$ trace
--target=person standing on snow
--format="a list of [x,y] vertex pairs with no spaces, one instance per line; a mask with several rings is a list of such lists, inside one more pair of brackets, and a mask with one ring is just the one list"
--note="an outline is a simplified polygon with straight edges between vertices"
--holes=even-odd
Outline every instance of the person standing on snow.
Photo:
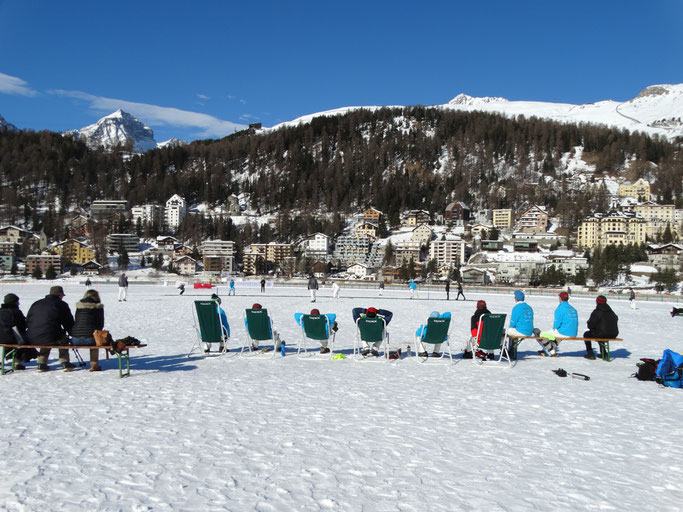
[[233,295],[231,296],[235,296],[235,284],[234,279],[231,279],[229,285],[229,289],[228,296]]
[[340,288],[339,284],[335,281],[332,286],[332,291],[334,300],[335,299],[339,299]]
[[308,286],[307,286],[311,296],[311,302],[316,302],[316,299],[317,291],[319,287],[317,280],[313,274],[311,274],[308,281]]
[[412,278],[409,283],[410,295],[410,299],[416,298],[419,299],[419,296],[417,290],[417,286],[414,280]]
[[381,280],[378,287],[379,291],[378,295],[381,296],[383,295],[383,293],[385,286],[384,280]]
[[636,306],[635,299],[636,301],[636,294],[633,288],[629,288],[629,300],[631,308],[632,309],[637,309]]
[[122,273],[118,280],[119,292],[118,297],[118,301],[127,301],[128,279],[125,273]]
[[266,281],[265,279],[261,279],[260,284],[261,289],[261,293],[265,293]]
[[447,279],[445,285],[445,293],[446,291],[447,300],[449,300],[450,290],[450,281],[451,280]]

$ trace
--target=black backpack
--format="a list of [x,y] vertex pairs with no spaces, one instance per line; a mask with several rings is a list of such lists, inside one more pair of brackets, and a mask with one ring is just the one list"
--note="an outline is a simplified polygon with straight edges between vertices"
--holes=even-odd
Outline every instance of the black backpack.
[[655,380],[657,367],[660,361],[648,358],[641,358],[642,363],[638,363],[638,370],[632,376],[642,381],[651,381]]

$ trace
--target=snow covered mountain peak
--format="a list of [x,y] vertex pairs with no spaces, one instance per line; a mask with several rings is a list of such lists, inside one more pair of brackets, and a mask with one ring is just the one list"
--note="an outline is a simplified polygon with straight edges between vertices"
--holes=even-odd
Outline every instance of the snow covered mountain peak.
[[100,119],[94,124],[85,127],[78,130],[67,131],[65,135],[70,135],[85,142],[89,147],[94,149],[101,146],[108,150],[120,145],[132,144],[132,152],[141,153],[158,147],[153,131],[132,115],[122,110],[118,110]]
[[15,132],[19,131],[16,126],[8,122],[0,115],[0,132],[8,131],[11,132]]
[[503,103],[508,102],[508,100],[504,98],[500,97],[473,97],[463,93],[461,93],[454,98],[448,102],[448,105],[459,105],[474,106],[482,104]]

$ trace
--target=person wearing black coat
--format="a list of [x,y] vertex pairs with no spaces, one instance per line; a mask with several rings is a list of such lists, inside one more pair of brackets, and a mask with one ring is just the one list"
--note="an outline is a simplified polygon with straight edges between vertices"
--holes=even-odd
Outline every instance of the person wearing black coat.
[[[72,330],[74,323],[74,319],[67,303],[62,300],[65,295],[62,286],[53,286],[50,290],[50,294],[31,305],[26,318],[27,328],[27,338],[30,344],[37,345],[59,345],[64,343],[68,338],[66,333]],[[41,348],[38,354],[38,371],[44,372],[50,370],[47,364],[50,352],[50,348]],[[72,371],[75,367],[70,363],[68,349],[59,349],[59,360],[62,364],[65,371]]]
[[[19,308],[19,297],[13,293],[9,293],[4,298],[3,304],[0,307],[0,343],[7,344],[17,344],[21,345],[26,344],[26,321],[24,315]],[[19,370],[25,369],[22,363],[27,362],[36,357],[38,353],[35,349],[27,348],[17,350],[16,361],[14,369]]]
[[446,297],[447,295],[447,300],[449,300],[450,290],[450,281],[448,280],[446,280],[445,287]]
[[[102,330],[104,326],[104,310],[98,291],[91,289],[85,292],[85,296],[76,304],[75,321],[71,334],[73,345],[86,345],[95,346],[95,340],[93,334],[94,330]],[[98,349],[90,349],[90,371],[102,371],[98,363]]]
[[[583,338],[615,338],[619,335],[618,324],[618,317],[607,303],[606,297],[600,294],[596,299],[596,307],[587,322],[588,331],[584,332]],[[585,341],[586,351],[585,359],[595,359],[591,341]]]
[[[477,308],[474,313],[471,317],[470,329],[472,338],[477,338],[477,343],[479,340],[477,337],[479,333],[479,325],[481,321],[481,317],[485,314],[492,314],[487,308],[486,302],[483,300],[478,300],[476,307]],[[463,355],[463,359],[470,359],[473,357],[472,353],[466,349]],[[484,354],[478,352],[478,356],[484,357]]]

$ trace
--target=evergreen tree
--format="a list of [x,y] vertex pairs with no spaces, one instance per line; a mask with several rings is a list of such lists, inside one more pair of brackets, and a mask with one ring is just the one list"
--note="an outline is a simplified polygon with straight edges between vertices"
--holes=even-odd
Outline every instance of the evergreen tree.
[[31,275],[35,279],[40,279],[44,276],[43,275],[42,271],[39,265],[36,265]]
[[121,244],[119,250],[119,254],[117,260],[117,266],[123,270],[127,270],[130,263],[130,259],[127,250],[123,244]]
[[56,278],[56,273],[55,269],[51,264],[47,269],[45,275],[46,279],[52,280]]
[[140,266],[141,268],[145,268],[146,264],[146,260],[144,254],[140,256]]
[[386,266],[392,265],[394,263],[395,255],[395,251],[391,240],[388,240],[385,246],[385,251],[384,255],[383,264]]

